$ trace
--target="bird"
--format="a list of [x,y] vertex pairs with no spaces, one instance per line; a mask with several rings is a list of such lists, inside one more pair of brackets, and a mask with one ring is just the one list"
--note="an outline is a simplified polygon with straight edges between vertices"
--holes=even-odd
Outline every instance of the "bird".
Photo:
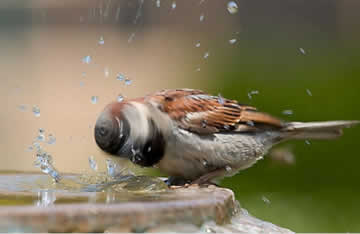
[[283,141],[295,139],[333,139],[342,135],[342,129],[358,124],[360,121],[354,120],[321,121],[317,122],[287,122],[263,112],[259,111],[253,106],[241,104],[235,100],[225,98],[220,95],[214,96],[200,90],[190,89],[166,89],[142,97],[124,100],[120,102],[114,101],[107,105],[97,118],[94,130],[95,141],[100,149],[111,155],[129,159],[134,163],[143,167],[155,167],[169,176],[168,183],[174,185],[189,183],[202,184],[219,182],[222,178],[232,176],[243,170],[248,168],[264,157],[273,146]]

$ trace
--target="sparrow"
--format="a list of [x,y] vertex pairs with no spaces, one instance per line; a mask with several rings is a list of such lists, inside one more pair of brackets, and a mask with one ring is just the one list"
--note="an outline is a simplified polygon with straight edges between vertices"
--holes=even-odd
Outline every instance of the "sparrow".
[[259,111],[254,107],[225,98],[220,95],[216,96],[210,95],[200,90],[186,89],[172,89],[160,91],[143,97],[108,104],[100,114],[96,122],[94,132],[96,143],[101,149],[109,154],[129,159],[135,164],[145,167],[156,167],[170,176],[169,183],[174,184],[189,182],[202,184],[233,175],[240,171],[250,167],[263,157],[272,146],[284,141],[294,139],[333,139],[342,135],[342,129],[360,123],[356,120],[350,121],[298,122],[286,122],[270,115]]

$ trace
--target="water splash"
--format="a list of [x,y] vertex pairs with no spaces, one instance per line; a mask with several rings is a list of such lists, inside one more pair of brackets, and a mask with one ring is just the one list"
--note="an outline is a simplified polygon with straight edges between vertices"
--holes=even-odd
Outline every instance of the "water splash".
[[231,1],[227,3],[227,9],[230,14],[236,14],[238,11],[238,5],[235,3],[237,2]]
[[45,152],[40,149],[37,154],[36,157],[36,159],[34,163],[35,167],[39,167],[42,172],[47,174],[51,176],[55,181],[55,182],[59,182],[61,179],[61,177],[59,173],[55,168],[52,163],[53,163],[52,156],[46,152]]

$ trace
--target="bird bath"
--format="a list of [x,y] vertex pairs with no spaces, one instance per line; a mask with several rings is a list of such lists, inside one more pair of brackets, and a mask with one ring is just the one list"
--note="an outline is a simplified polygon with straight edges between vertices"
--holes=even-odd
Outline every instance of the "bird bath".
[[213,185],[201,187],[195,185],[187,187],[168,188],[161,179],[154,177],[128,175],[117,178],[116,181],[106,181],[106,177],[101,175],[83,175],[69,174],[63,175],[61,182],[55,183],[48,175],[33,173],[23,173],[5,172],[0,174],[0,231],[5,232],[11,231],[24,232],[95,232],[114,231],[118,232],[167,231],[203,231],[207,232],[224,231],[233,232],[237,231],[256,232],[263,231],[290,232],[290,231],[252,217],[235,201],[233,192],[229,189],[219,188]]

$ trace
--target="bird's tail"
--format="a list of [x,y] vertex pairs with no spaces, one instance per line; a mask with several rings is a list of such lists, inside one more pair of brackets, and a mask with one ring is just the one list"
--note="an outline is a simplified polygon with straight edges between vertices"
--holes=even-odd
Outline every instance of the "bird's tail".
[[342,128],[348,128],[352,126],[360,123],[360,121],[356,120],[352,120],[348,121],[344,120],[337,120],[339,121],[334,121],[312,122],[290,122],[285,125],[282,130],[282,139],[333,139],[338,137],[342,135]]

